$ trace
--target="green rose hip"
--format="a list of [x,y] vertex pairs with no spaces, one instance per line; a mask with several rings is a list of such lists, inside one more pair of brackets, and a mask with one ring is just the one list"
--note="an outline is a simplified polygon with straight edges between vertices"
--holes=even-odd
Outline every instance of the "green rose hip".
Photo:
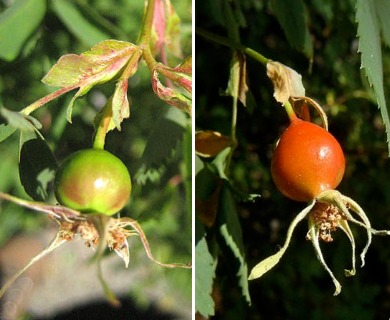
[[65,159],[56,174],[54,185],[54,189],[58,202],[63,205],[78,211],[85,213],[98,213],[108,215],[113,215],[122,209],[127,203],[129,199],[131,191],[131,184],[130,175],[126,167],[121,160],[109,152],[101,149],[87,149],[76,152]]

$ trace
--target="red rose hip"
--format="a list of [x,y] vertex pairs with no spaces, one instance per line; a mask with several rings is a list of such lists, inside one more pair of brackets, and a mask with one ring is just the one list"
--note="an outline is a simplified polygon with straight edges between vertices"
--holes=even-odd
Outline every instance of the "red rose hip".
[[335,189],[341,181],[345,170],[345,158],[341,147],[337,140],[327,131],[321,127],[313,123],[296,118],[291,121],[289,126],[283,133],[274,151],[271,167],[272,178],[279,191],[287,197],[293,200],[305,202],[313,200],[322,192],[326,190]]

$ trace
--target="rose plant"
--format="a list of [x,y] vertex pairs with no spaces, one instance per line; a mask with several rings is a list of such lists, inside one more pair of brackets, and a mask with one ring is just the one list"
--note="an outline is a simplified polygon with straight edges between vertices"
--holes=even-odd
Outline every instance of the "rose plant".
[[[115,251],[124,262],[127,268],[129,261],[129,249],[127,238],[132,235],[138,235],[148,256],[153,262],[168,268],[191,268],[191,263],[163,263],[154,258],[145,234],[139,223],[135,220],[126,216],[120,217],[120,213],[129,202],[132,189],[132,183],[127,165],[111,152],[105,150],[107,133],[114,131],[121,131],[123,123],[130,115],[130,102],[128,98],[129,80],[136,74],[141,62],[145,63],[150,75],[152,89],[156,96],[166,103],[179,109],[185,118],[191,116],[192,72],[192,56],[183,57],[180,42],[180,20],[169,0],[150,0],[145,2],[142,27],[137,43],[110,39],[101,41],[82,54],[64,54],[42,79],[45,84],[59,88],[18,111],[12,111],[4,107],[0,109],[1,116],[8,122],[0,125],[0,141],[5,140],[16,132],[20,131],[19,173],[21,183],[32,201],[19,198],[4,192],[0,192],[0,198],[30,209],[45,213],[59,225],[59,230],[50,245],[35,257],[23,268],[4,284],[0,291],[0,298],[15,280],[19,276],[34,263],[64,243],[73,239],[77,235],[84,240],[87,247],[96,247],[96,258],[99,270],[99,279],[102,283],[107,297],[114,305],[119,302],[101,276],[100,260],[106,248]],[[66,118],[72,124],[73,110],[77,99],[87,94],[93,87],[110,82],[115,83],[115,89],[102,108],[94,117],[94,133],[90,148],[77,151],[71,154],[58,166],[54,156],[42,133],[42,125],[32,114],[44,105],[73,90],[77,90],[67,107]],[[7,18],[16,20],[18,12],[29,10],[30,1],[10,9]],[[54,5],[59,11],[68,9],[71,4],[60,1]],[[50,194],[54,190],[56,202],[51,202]],[[173,61],[182,61],[175,66],[170,66]],[[0,24],[0,33],[4,27]]]
[[[379,316],[376,299],[372,298],[371,309],[367,311],[369,297],[380,297],[386,294],[386,275],[370,272],[367,277],[351,280],[341,299],[329,299],[319,279],[323,276],[317,262],[306,255],[306,248],[289,245],[298,221],[307,220],[310,226],[305,238],[312,242],[320,262],[331,276],[338,294],[342,285],[324,261],[332,258],[333,265],[345,264],[344,242],[337,240],[343,230],[352,246],[352,265],[345,274],[352,275],[355,271],[355,248],[360,246],[356,225],[368,234],[361,253],[362,262],[374,269],[386,268],[387,241],[380,241],[370,257],[366,254],[373,234],[388,235],[388,231],[374,230],[370,224],[384,225],[387,218],[387,168],[385,136],[389,137],[390,120],[384,97],[388,86],[383,74],[388,72],[388,57],[382,56],[380,38],[387,46],[385,14],[390,8],[382,3],[359,1],[350,6],[314,4],[296,1],[292,4],[277,0],[243,3],[224,1],[202,5],[197,8],[197,42],[202,49],[197,52],[197,72],[198,78],[195,146],[196,150],[196,258],[197,264],[196,311],[200,317],[262,317],[267,318],[306,317],[308,309],[313,316],[321,314],[337,317],[347,314],[371,313]],[[321,100],[321,106],[306,93],[301,76],[291,68],[266,58],[259,52],[265,52],[273,58],[303,71],[311,94]],[[278,119],[281,110],[275,107],[267,76],[274,82],[274,98],[283,105],[291,120],[289,124]],[[273,271],[259,281],[249,281],[260,277],[277,263],[286,251],[288,245],[290,256]],[[367,208],[377,210],[369,215],[354,201],[340,192],[352,194]],[[308,207],[294,218],[287,218],[292,209],[303,205]],[[279,244],[280,232],[291,223],[285,244]],[[272,147],[278,136],[280,123],[288,128],[283,132],[276,149]],[[322,121],[322,129],[318,124],[318,117],[310,119],[311,106],[315,108]],[[325,111],[332,117],[332,126],[329,133]],[[296,204],[281,197],[277,189],[292,200],[302,202]],[[387,305],[383,299],[381,315],[387,313]],[[372,110],[378,104],[383,119]],[[341,11],[350,18],[338,20]],[[327,255],[320,243],[327,241]],[[272,255],[259,264],[262,256]],[[368,81],[362,81],[362,74],[367,75]],[[352,303],[356,307],[354,311],[348,309]]]

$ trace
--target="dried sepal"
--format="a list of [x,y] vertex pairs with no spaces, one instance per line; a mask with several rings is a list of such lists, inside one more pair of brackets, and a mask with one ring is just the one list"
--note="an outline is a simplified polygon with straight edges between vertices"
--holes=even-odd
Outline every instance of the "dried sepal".
[[288,247],[291,240],[292,234],[299,222],[305,218],[310,210],[312,209],[315,204],[315,201],[312,201],[309,205],[298,214],[291,223],[288,229],[286,239],[284,244],[281,248],[276,254],[272,255],[258,263],[252,270],[247,280],[252,280],[260,277],[271,269],[276,266],[279,261],[284,254]]
[[[361,266],[363,267],[365,263],[365,256],[371,244],[372,239],[372,235],[377,235],[386,236],[390,235],[390,230],[377,230],[371,227],[371,224],[365,212],[355,201],[348,197],[343,195],[339,192],[335,190],[328,190],[321,193],[317,200],[323,202],[325,202],[333,204],[339,208],[345,216],[345,219],[362,227],[366,230],[367,235],[367,239],[366,244],[360,256],[362,262]],[[355,219],[350,212],[350,210],[356,214],[362,221]]]
[[[352,266],[351,270],[345,269],[345,276],[354,276],[356,273],[356,246],[354,236],[349,226],[349,222],[354,223],[364,228],[367,233],[367,241],[360,255],[362,268],[365,264],[365,256],[371,244],[372,239],[372,235],[390,235],[390,230],[377,230],[372,228],[370,221],[362,208],[355,201],[335,190],[327,190],[320,194],[317,199],[319,205],[323,213],[326,217],[324,219],[325,223],[332,224],[334,221],[332,217],[337,216],[337,223],[334,227],[329,229],[329,232],[332,232],[339,228],[346,234],[350,242],[352,249]],[[309,240],[311,240],[315,248],[317,256],[321,263],[331,276],[332,279],[336,287],[335,294],[336,295],[340,292],[341,288],[338,283],[333,274],[325,263],[318,242],[320,239],[324,240],[321,234],[323,223],[316,216],[317,212],[314,211],[309,213],[309,231],[310,235]],[[354,213],[358,216],[358,220],[353,216],[350,211]],[[332,211],[334,215],[329,215],[327,211]],[[315,235],[317,238],[313,238]]]
[[4,284],[0,290],[0,299],[8,289],[17,279],[21,275],[29,268],[44,257],[66,242],[73,238],[73,234],[72,234],[67,230],[60,229],[56,235],[47,248],[43,250],[29,261],[26,265],[17,272]]
[[350,228],[347,220],[341,220],[339,226],[342,231],[346,234],[350,242],[352,251],[352,267],[350,270],[346,269],[344,270],[345,276],[354,276],[356,273],[356,246],[353,234],[351,229]]
[[182,263],[168,263],[170,264],[159,262],[161,261],[156,260],[152,254],[148,241],[141,227],[137,221],[130,218],[124,217],[120,219],[122,224],[123,228],[126,227],[130,226],[139,236],[144,247],[146,253],[149,259],[155,263],[161,266],[169,268],[190,268],[192,267],[190,263],[186,264]]
[[319,232],[320,234],[320,229],[313,220],[312,220],[309,215],[309,229],[308,233],[309,237],[308,237],[312,243],[315,252],[317,257],[321,264],[328,273],[330,276],[335,286],[335,290],[334,295],[338,295],[341,291],[341,286],[339,282],[336,278],[331,270],[326,263],[321,250],[319,242],[320,237]]
[[78,219],[85,219],[81,215],[81,213],[77,211],[64,206],[58,205],[52,205],[40,202],[29,201],[15,197],[6,193],[0,192],[0,198],[14,203],[20,206],[25,207],[31,209],[35,211],[42,212],[48,214],[50,218],[71,222]]
[[126,224],[122,220],[123,218],[119,219],[110,219],[108,228],[107,245],[110,250],[114,250],[120,258],[124,261],[126,268],[128,267],[130,260],[130,256],[128,243],[127,239],[131,236],[138,235],[136,231],[126,229]]
[[300,97],[305,96],[305,89],[302,82],[302,76],[291,68],[286,66],[279,62],[275,61],[269,61],[267,64],[267,75],[273,83],[274,89],[274,98],[279,102],[283,104],[288,101],[292,97]]
[[[344,232],[350,241],[352,252],[352,264],[351,269],[345,269],[345,276],[354,276],[356,273],[356,245],[354,235],[348,223],[354,223],[364,228],[367,233],[367,241],[360,255],[362,268],[365,263],[365,256],[371,244],[372,239],[372,235],[390,236],[390,230],[377,230],[372,228],[369,220],[363,209],[355,201],[335,190],[328,190],[323,192],[304,209],[299,213],[290,225],[287,234],[286,240],[282,248],[275,254],[263,260],[252,269],[249,280],[261,277],[265,273],[277,264],[289,245],[293,231],[298,223],[307,216],[308,220],[309,228],[306,239],[311,241],[318,260],[330,276],[335,286],[335,290],[334,295],[338,295],[341,291],[341,286],[332,271],[326,263],[320,247],[320,241],[329,242],[333,242],[332,233],[339,228]],[[358,216],[355,219],[354,215]]]
[[21,269],[11,278],[10,278],[0,290],[0,298],[21,274],[38,261],[64,243],[74,239],[77,234],[84,241],[87,247],[96,248],[96,258],[98,266],[98,275],[108,301],[114,305],[118,305],[119,301],[104,280],[102,275],[100,263],[104,251],[107,246],[110,250],[114,250],[125,263],[127,268],[130,258],[128,243],[127,238],[133,235],[138,235],[142,242],[146,253],[150,260],[161,266],[169,268],[191,268],[191,264],[175,263],[162,263],[153,257],[147,238],[138,222],[129,218],[121,218],[115,219],[105,215],[91,214],[82,214],[79,212],[63,206],[49,205],[45,203],[23,200],[0,191],[0,198],[30,209],[48,214],[48,217],[54,220],[59,224],[60,228],[55,237],[47,248],[31,259],[29,263]]
[[[304,110],[309,106],[312,106],[319,115],[322,121],[323,128],[328,131],[328,121],[327,116],[325,112],[321,106],[314,100],[311,98],[305,96],[301,96],[299,97],[291,97],[292,103],[294,107],[294,109],[300,108],[301,110],[298,110],[298,114],[300,114],[302,110],[303,112],[308,112],[308,110]],[[306,117],[305,121],[310,121],[310,115],[305,115],[304,118]]]

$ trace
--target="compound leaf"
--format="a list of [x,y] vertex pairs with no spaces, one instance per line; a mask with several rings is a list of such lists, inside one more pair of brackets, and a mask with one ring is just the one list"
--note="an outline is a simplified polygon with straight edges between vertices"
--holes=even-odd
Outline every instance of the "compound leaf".
[[375,7],[375,3],[372,1],[358,0],[357,5],[356,17],[358,24],[359,50],[361,53],[361,64],[365,71],[367,77],[374,90],[376,97],[386,129],[388,146],[390,151],[390,121],[389,114],[386,103],[383,82],[383,71],[381,45],[380,30],[377,13]]
[[3,12],[0,16],[0,58],[9,61],[13,61],[19,54],[25,43],[42,21],[46,11],[46,0],[16,0],[13,5]]
[[55,173],[57,169],[57,162],[51,150],[45,141],[38,137],[26,141],[22,144],[20,152],[19,173],[21,182],[27,194],[37,201],[43,201],[48,200],[50,183],[54,180]]
[[238,261],[238,268],[237,275],[242,290],[242,294],[249,304],[251,300],[248,285],[248,269],[245,258],[241,227],[232,194],[227,186],[223,186],[220,195],[219,210],[218,214],[219,220],[219,231],[226,243]]
[[296,48],[302,52],[310,59],[313,55],[313,44],[311,40],[310,35],[305,19],[305,8],[304,4],[302,0],[294,0],[290,1],[280,0],[272,0],[272,8],[277,18],[283,29],[288,41],[292,46]]
[[[197,242],[195,248],[196,277],[195,282],[195,295],[196,311],[205,317],[209,316],[214,315],[214,303],[213,299],[211,295],[213,286],[213,281],[215,274],[216,264],[212,256],[209,251],[206,239],[205,239],[204,234]],[[198,234],[200,230],[204,230],[201,224],[197,222],[197,226],[196,228]]]
[[[46,84],[54,86],[72,88],[80,88],[69,104],[67,117],[70,122],[73,106],[75,99],[87,93],[93,86],[107,82],[116,77],[126,65],[132,56],[140,57],[141,52],[138,46],[128,42],[113,40],[105,40],[92,47],[89,51],[85,52],[80,55],[72,54],[68,54],[61,57],[42,80]],[[136,71],[138,59],[134,59],[137,61],[131,67]]]
[[109,35],[101,31],[99,27],[94,25],[83,15],[81,10],[75,6],[74,1],[62,0],[51,1],[54,10],[57,15],[70,31],[85,44],[91,46],[101,41],[109,38]]

